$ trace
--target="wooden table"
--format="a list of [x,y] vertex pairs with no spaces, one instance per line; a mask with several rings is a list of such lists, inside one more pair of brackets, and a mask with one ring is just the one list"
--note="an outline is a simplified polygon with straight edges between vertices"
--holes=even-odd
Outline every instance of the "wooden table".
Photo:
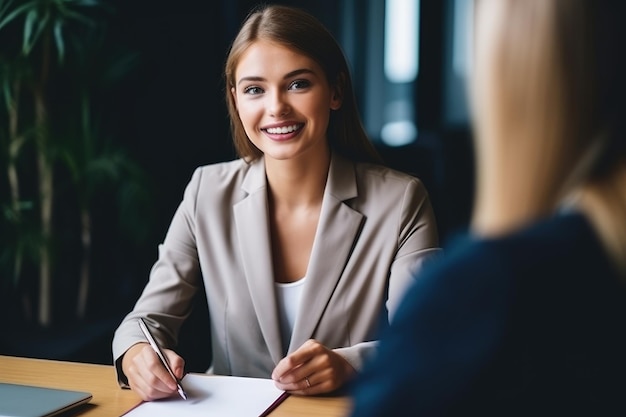
[[[120,388],[117,383],[113,366],[47,360],[4,356],[0,355],[0,382],[24,384],[54,388],[87,391],[93,393],[93,398],[87,406],[79,408],[75,414],[76,416],[103,417],[120,416],[140,402],[139,398],[134,392]],[[347,397],[312,397],[290,396],[271,413],[271,417],[311,417],[315,416],[336,417],[344,417],[349,413],[350,403]]]

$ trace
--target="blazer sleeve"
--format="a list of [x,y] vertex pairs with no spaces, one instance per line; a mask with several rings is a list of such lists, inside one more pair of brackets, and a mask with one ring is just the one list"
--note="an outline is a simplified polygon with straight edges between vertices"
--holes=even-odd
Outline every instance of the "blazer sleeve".
[[199,262],[195,239],[195,208],[202,169],[197,169],[185,190],[183,199],[176,211],[163,242],[159,247],[158,258],[151,270],[149,280],[133,309],[123,320],[115,332],[112,345],[114,361],[120,386],[127,386],[127,380],[121,369],[121,360],[125,352],[134,344],[146,341],[137,323],[137,317],[142,317],[148,321],[158,342],[169,349],[176,346],[180,327],[191,311],[193,297],[200,287],[199,274]]
[[[422,182],[413,177],[407,184],[403,194],[397,224],[397,250],[389,271],[387,298],[385,304],[387,317],[383,318],[390,324],[403,297],[415,279],[414,278],[426,265],[442,256],[443,252],[439,245],[438,233],[434,214],[427,191]],[[360,342],[352,346],[335,349],[341,355],[358,371],[362,369],[367,360],[373,356],[378,346],[378,340]]]
[[408,289],[426,265],[439,258],[444,254],[439,245],[439,241],[435,215],[426,189],[421,181],[413,178],[408,184],[405,191],[399,218],[398,249],[391,266],[386,304],[389,322],[391,322],[400,303]]

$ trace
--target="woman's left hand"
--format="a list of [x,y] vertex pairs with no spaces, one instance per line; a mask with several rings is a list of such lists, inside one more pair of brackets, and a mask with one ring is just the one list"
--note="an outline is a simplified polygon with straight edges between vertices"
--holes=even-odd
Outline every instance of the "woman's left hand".
[[342,356],[315,340],[310,339],[292,353],[281,360],[277,365],[272,373],[272,378],[278,388],[289,392],[293,394],[308,395],[327,393],[338,389],[356,373],[355,369]]

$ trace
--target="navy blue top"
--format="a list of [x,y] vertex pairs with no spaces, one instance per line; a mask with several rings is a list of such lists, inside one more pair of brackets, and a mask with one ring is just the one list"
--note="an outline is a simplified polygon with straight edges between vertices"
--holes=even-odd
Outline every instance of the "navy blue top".
[[449,249],[446,257],[423,272],[405,296],[392,325],[383,332],[378,356],[368,365],[350,388],[355,402],[353,417],[387,416],[492,415],[626,415],[626,282],[618,276],[589,222],[581,214],[569,213],[556,216],[510,236],[496,239],[459,238]]

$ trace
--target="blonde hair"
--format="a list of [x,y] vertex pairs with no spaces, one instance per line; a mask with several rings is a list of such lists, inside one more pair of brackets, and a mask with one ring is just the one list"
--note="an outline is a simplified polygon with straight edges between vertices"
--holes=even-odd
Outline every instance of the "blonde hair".
[[239,156],[249,161],[259,158],[263,153],[248,139],[238,114],[235,102],[230,90],[235,86],[235,72],[242,56],[249,46],[258,40],[267,40],[295,50],[316,61],[324,71],[327,81],[341,96],[342,103],[340,109],[331,111],[327,135],[331,148],[353,160],[367,162],[381,162],[381,159],[366,134],[361,122],[357,107],[347,62],[340,47],[332,35],[317,19],[300,9],[286,6],[264,5],[252,10],[245,20],[231,46],[225,66],[225,93],[235,147]]
[[624,6],[610,0],[481,0],[477,9],[478,31],[495,29],[496,39],[477,33],[475,68],[472,88],[475,119],[477,170],[477,191],[472,226],[479,233],[495,234],[508,232],[554,212],[568,196],[578,192],[582,209],[587,213],[616,264],[626,273],[626,166],[623,124],[619,121],[625,110],[619,103],[625,97],[624,80],[624,51],[617,49],[616,39],[621,39],[626,31],[621,29]]

